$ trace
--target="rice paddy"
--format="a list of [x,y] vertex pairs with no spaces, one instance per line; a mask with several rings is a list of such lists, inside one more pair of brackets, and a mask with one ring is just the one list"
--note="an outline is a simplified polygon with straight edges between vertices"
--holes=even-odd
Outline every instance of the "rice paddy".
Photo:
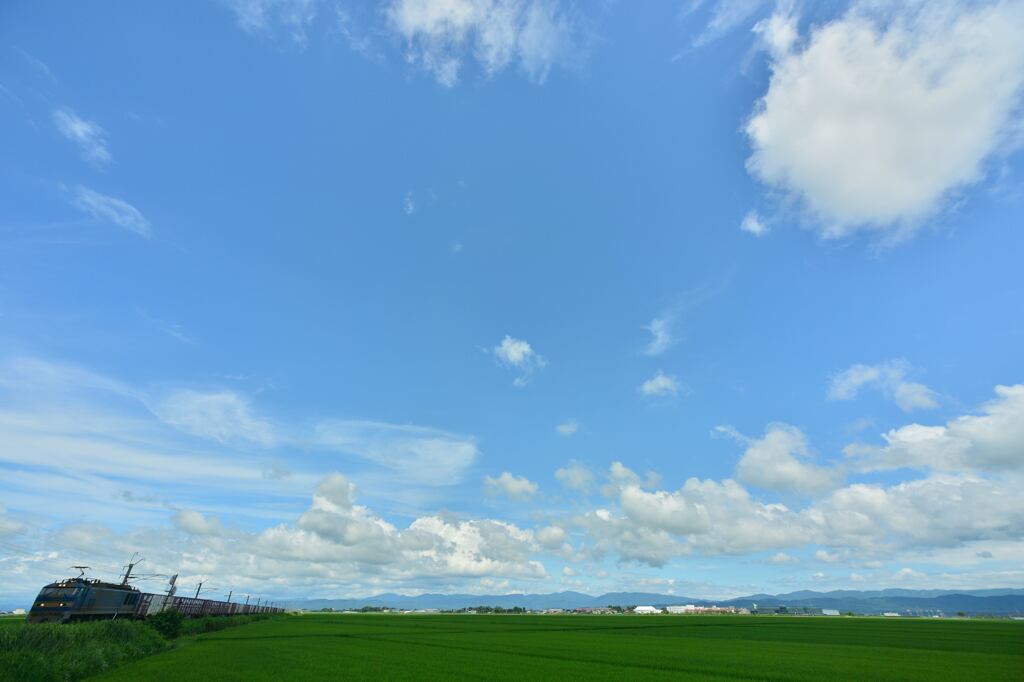
[[811,680],[834,679],[913,680],[1020,680],[1024,674],[1024,623],[1010,621],[909,619],[694,616],[540,616],[308,614],[270,620],[200,636],[183,646],[129,664],[96,679],[111,680],[272,680],[289,679],[422,680],[463,679],[512,680],[537,679],[598,679]]

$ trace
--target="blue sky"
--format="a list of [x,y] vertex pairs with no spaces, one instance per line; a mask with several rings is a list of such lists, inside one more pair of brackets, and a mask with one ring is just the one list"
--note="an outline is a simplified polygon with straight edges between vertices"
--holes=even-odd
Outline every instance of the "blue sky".
[[369,4],[316,0],[235,0],[231,2],[6,4],[0,12],[0,439],[0,596],[20,598],[77,562],[111,575],[136,550],[155,570],[285,597],[433,591],[482,592],[640,589],[696,596],[857,587],[1022,587],[1024,428],[1021,116],[1023,3],[751,2],[571,3],[554,0],[398,0]]

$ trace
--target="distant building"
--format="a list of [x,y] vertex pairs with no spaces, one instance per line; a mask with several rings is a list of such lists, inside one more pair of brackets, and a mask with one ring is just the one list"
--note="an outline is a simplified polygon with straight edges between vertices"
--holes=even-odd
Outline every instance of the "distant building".
[[827,616],[840,616],[840,611],[833,609],[822,609],[822,615]]
[[616,613],[615,609],[604,607],[582,607],[574,610],[575,613],[582,614],[587,614],[604,615]]
[[697,607],[691,603],[687,605],[669,605],[666,609],[668,613],[672,614],[691,613],[696,612]]
[[895,612],[884,612],[882,615],[885,617],[900,617],[900,614]]
[[698,606],[691,604],[685,605],[671,605],[666,607],[667,612],[671,614],[694,614],[698,613],[707,614],[750,614],[749,610],[745,608],[709,606]]
[[656,614],[661,613],[661,610],[656,608],[652,606],[637,606],[633,609],[633,613],[638,614]]
[[11,613],[14,615],[25,615],[27,611],[23,608],[14,608]]

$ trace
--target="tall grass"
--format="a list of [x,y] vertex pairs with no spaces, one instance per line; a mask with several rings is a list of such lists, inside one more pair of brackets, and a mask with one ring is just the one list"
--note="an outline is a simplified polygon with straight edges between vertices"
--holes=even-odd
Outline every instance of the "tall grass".
[[0,680],[16,680],[21,682],[77,680],[115,667],[125,663],[169,648],[169,643],[154,630],[143,623],[125,620],[117,620],[66,625],[56,624],[41,624],[0,627]]
[[[174,647],[172,643],[143,621],[116,620],[68,624],[13,624],[0,628],[0,682],[69,682],[112,669],[129,662]],[[180,635],[195,635],[240,625],[270,617],[269,614],[210,617],[186,620],[182,624]]]
[[207,632],[212,632],[261,620],[276,616],[269,614],[249,614],[247,615],[223,616],[211,616],[185,620],[182,624],[181,635],[195,635]]

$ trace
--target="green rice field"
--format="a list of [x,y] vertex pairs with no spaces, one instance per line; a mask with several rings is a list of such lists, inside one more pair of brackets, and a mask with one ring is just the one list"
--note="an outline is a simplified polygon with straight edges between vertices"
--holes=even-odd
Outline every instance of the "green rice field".
[[472,615],[350,615],[312,614],[269,620],[201,636],[176,649],[140,660],[93,679],[112,680],[308,680],[579,679],[821,680],[826,679],[895,680],[1024,680],[1024,623],[1008,621],[797,617],[691,616],[494,616]]

